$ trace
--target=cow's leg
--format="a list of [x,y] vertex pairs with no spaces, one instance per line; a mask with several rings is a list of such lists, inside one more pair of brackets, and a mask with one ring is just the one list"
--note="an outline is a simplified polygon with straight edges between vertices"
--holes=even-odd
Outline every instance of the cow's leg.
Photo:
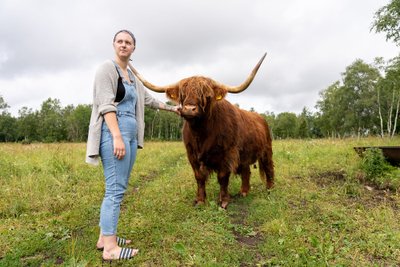
[[195,202],[196,206],[198,204],[203,204],[205,203],[206,195],[206,190],[205,186],[208,176],[209,173],[205,166],[202,163],[200,167],[200,168],[196,170],[197,169],[194,170],[195,174],[195,178],[197,182],[197,196]]
[[196,178],[197,184],[197,196],[195,202],[196,206],[198,204],[204,204],[206,196],[205,184],[205,180]]
[[220,185],[220,191],[219,198],[220,204],[222,208],[226,209],[227,206],[229,202],[230,196],[229,197],[228,186],[229,182],[230,172],[228,172],[220,171],[218,174],[218,181]]
[[240,193],[243,197],[247,196],[250,189],[250,177],[251,173],[250,168],[249,166],[242,166],[240,169],[241,172],[240,173],[242,181],[242,183]]

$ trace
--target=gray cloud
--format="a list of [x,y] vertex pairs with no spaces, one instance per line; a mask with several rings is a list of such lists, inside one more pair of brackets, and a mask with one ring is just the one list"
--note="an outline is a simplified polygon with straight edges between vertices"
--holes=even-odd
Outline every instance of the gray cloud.
[[[245,108],[255,107],[258,112],[270,111],[277,112],[289,111],[298,113],[305,106],[313,109],[319,92],[340,78],[340,73],[358,57],[370,63],[377,56],[391,58],[397,55],[398,49],[393,44],[385,42],[384,36],[369,32],[374,12],[390,1],[360,0],[328,0],[324,1],[278,0],[267,1],[261,0],[222,0],[218,1],[206,0],[135,1],[127,0],[109,1],[105,0],[93,1],[55,1],[47,0],[37,1],[5,0],[0,3],[0,93],[11,107],[13,115],[23,106],[37,108],[48,97],[59,98],[63,105],[90,103],[93,77],[96,66],[106,59],[113,58],[112,37],[117,30],[127,28],[133,31],[137,38],[137,48],[133,56],[134,64],[147,79],[157,84],[168,84],[191,75],[205,75],[227,84],[238,84],[244,80],[265,51],[268,55],[251,87],[242,94],[227,98]],[[160,98],[166,100],[163,96],[155,94]]]

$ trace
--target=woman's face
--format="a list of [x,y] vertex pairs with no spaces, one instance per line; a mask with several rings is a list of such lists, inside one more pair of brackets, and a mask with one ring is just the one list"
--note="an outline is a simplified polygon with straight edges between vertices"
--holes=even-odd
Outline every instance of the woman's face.
[[115,50],[116,56],[120,58],[121,59],[125,60],[129,59],[135,48],[135,46],[132,38],[128,33],[124,32],[120,32],[116,37],[114,42],[113,45]]

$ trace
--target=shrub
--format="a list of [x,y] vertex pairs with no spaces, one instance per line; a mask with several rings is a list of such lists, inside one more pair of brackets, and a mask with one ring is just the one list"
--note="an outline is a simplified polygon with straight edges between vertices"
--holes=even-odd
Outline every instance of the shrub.
[[361,164],[361,169],[365,174],[365,179],[380,188],[386,188],[390,189],[397,190],[400,184],[400,173],[398,169],[390,165],[386,160],[383,154],[381,149],[375,148],[368,148],[363,154],[363,158]]

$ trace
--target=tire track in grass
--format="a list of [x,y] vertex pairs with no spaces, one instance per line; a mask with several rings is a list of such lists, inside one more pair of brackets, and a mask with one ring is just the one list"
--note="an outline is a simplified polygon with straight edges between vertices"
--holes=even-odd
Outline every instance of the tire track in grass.
[[145,152],[138,155],[138,159],[132,171],[130,183],[135,183],[134,188],[134,192],[137,192],[141,186],[143,186],[152,181],[153,181],[164,174],[169,172],[171,168],[179,168],[183,160],[182,158],[186,158],[185,151],[178,148],[176,144],[172,144],[166,143],[164,147],[160,149],[156,147],[150,147],[149,151],[142,151]]
[[171,168],[175,169],[179,169],[181,165],[186,159],[185,151],[180,148],[178,144],[169,142],[165,143],[151,142],[146,147],[146,149],[142,150],[138,153],[137,160],[132,171],[128,189],[125,196],[125,200],[121,205],[121,210],[125,210],[128,206],[132,204],[130,200],[131,197],[136,194],[144,187],[171,171]]
[[228,208],[228,214],[231,219],[232,228],[232,232],[236,240],[239,244],[242,249],[246,251],[247,256],[242,262],[240,266],[243,267],[251,266],[255,266],[256,263],[260,262],[263,258],[262,254],[259,252],[258,247],[264,240],[263,236],[258,231],[254,230],[256,227],[256,225],[250,225],[247,221],[249,214],[249,206],[252,202],[253,196],[247,196],[245,199],[238,194],[232,197],[232,201]]

